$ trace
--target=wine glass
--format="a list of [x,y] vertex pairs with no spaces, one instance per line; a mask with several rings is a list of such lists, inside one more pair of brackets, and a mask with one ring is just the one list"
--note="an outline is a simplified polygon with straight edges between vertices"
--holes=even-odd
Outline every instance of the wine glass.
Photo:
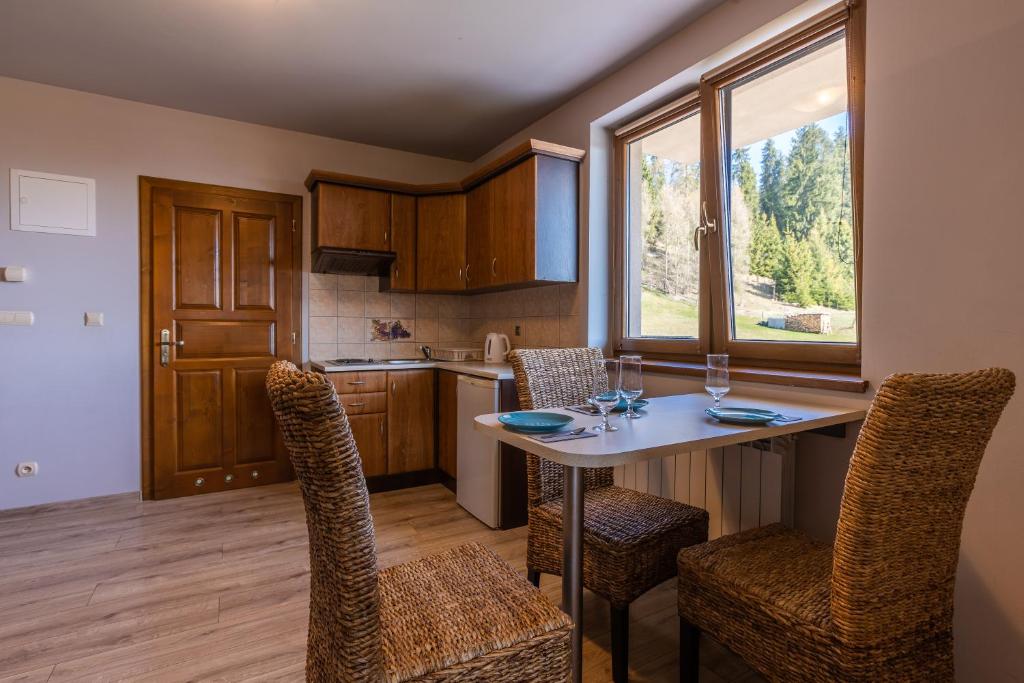
[[717,410],[720,406],[721,398],[729,392],[730,388],[729,383],[728,354],[707,354],[707,370],[705,386],[706,390],[714,399],[714,406]]
[[634,402],[643,394],[641,355],[622,355],[620,359],[620,376],[619,393],[627,401],[627,409],[621,416],[627,419],[635,419],[643,416],[634,409]]
[[[595,362],[593,370],[593,383],[589,401],[599,412],[603,419],[602,423],[593,429],[598,432],[616,432],[618,428],[609,424],[608,417],[609,412],[617,405],[620,399],[619,391],[613,387],[618,385],[619,361],[609,360],[610,361],[601,360]],[[614,385],[611,380],[612,376],[616,378]]]

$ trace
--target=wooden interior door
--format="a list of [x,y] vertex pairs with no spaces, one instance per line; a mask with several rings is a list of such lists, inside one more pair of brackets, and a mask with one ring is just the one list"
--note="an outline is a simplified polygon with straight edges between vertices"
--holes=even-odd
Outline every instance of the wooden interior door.
[[278,359],[298,360],[301,198],[179,182],[143,179],[143,238],[143,300],[144,408],[151,423],[143,435],[149,437],[151,497],[166,498],[239,488],[291,479],[291,467],[264,388],[268,367]]

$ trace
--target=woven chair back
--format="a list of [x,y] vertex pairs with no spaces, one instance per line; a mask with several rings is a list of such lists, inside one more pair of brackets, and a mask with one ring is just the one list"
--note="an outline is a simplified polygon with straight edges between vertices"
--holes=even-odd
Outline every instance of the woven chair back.
[[360,459],[348,422],[332,384],[323,374],[299,372],[291,362],[279,361],[272,366],[266,380],[267,391],[293,465],[304,500],[309,539],[311,571],[310,616],[307,655],[307,680],[352,682],[383,680],[378,586],[374,534],[368,496]]
[[[607,388],[608,376],[603,364],[598,363],[604,358],[599,348],[565,348],[561,349],[517,349],[510,354],[520,406],[523,410],[562,407],[586,403],[593,387],[595,372],[599,373],[598,381]],[[563,491],[563,467],[529,453],[527,465],[528,485],[528,502],[531,507],[561,498]],[[585,489],[593,489],[613,484],[613,468],[586,469],[584,477]]]
[[1014,391],[1015,377],[1010,371],[998,368],[959,374],[899,374],[888,377],[878,390],[860,432],[846,478],[834,551],[831,593],[831,616],[837,636],[848,645],[867,647],[901,638],[905,634],[951,628],[954,584],[963,517],[983,453],[1001,413]]

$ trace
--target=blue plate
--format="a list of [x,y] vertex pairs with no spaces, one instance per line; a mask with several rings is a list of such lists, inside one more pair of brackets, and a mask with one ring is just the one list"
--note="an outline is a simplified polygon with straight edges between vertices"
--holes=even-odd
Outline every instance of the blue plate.
[[[624,412],[627,408],[627,400],[622,397],[616,407],[612,409],[612,412]],[[644,399],[635,399],[633,403],[634,410],[640,410],[648,405],[648,401]]]
[[762,409],[742,407],[724,407],[716,408],[712,407],[705,410],[706,414],[720,422],[732,424],[751,425],[764,425],[780,418],[780,414],[776,412]]
[[521,411],[499,415],[498,420],[512,431],[527,433],[547,433],[557,431],[574,421],[572,417],[563,414],[544,412]]

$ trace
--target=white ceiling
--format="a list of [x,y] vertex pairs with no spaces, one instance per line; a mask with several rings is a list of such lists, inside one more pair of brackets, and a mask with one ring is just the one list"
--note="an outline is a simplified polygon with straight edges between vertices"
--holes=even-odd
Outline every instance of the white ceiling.
[[676,31],[723,0],[321,0],[3,0],[0,15],[0,74],[206,114],[470,161]]

